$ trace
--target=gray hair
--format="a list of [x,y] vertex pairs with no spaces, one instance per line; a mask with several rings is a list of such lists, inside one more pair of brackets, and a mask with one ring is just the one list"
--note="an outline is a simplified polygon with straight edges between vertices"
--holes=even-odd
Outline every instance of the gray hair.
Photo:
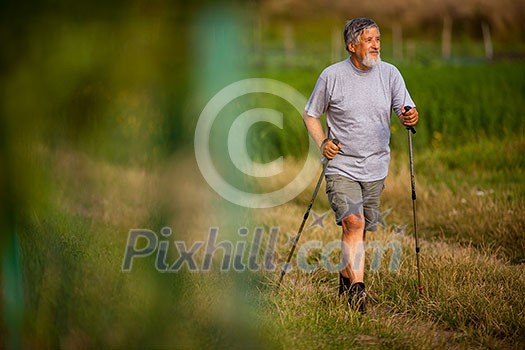
[[348,45],[351,43],[355,45],[359,44],[360,37],[364,30],[368,29],[372,27],[376,27],[379,31],[379,27],[372,19],[366,18],[356,18],[346,22],[344,28],[344,34],[345,48],[349,53]]

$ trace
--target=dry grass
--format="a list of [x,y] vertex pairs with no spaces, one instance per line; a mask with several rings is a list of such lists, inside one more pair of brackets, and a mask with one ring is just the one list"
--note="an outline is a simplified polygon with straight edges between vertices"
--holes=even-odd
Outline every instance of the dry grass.
[[[376,241],[385,246],[394,239],[401,242],[403,250],[398,272],[389,271],[391,252],[386,252],[378,272],[369,271],[372,251],[368,249],[366,281],[372,301],[367,316],[360,318],[337,301],[337,274],[328,272],[320,267],[312,273],[295,270],[288,274],[278,294],[262,293],[269,304],[269,324],[279,320],[275,336],[283,342],[285,348],[350,348],[372,347],[417,348],[521,348],[525,343],[524,334],[523,296],[525,292],[525,271],[522,265],[510,264],[523,250],[523,220],[520,213],[523,206],[522,198],[508,200],[509,193],[514,193],[511,187],[502,196],[490,191],[485,192],[464,184],[452,189],[442,184],[429,184],[424,176],[416,177],[422,277],[424,288],[422,297],[417,294],[414,243],[412,236],[412,211],[410,195],[410,179],[406,157],[396,156],[383,194],[382,207],[386,225],[376,233],[367,235],[368,241]],[[280,227],[282,233],[296,233],[313,188],[313,183],[301,197],[280,207],[260,211],[256,216],[256,223]],[[324,229],[318,228],[308,229],[309,220],[298,247],[310,240],[319,240],[325,243],[340,237],[340,228],[334,224],[334,217],[331,212],[326,219]],[[321,192],[313,210],[318,213],[328,211],[325,194]],[[283,261],[290,248],[283,236],[279,259]],[[275,286],[276,275],[269,275],[269,285]]]
[[[320,268],[311,273],[295,269],[287,275],[279,292],[275,294],[275,284],[281,271],[263,271],[191,273],[162,274],[154,269],[154,256],[137,261],[131,273],[123,274],[120,270],[128,229],[142,227],[157,232],[164,226],[171,226],[174,232],[169,240],[184,240],[190,245],[197,240],[205,240],[210,226],[220,227],[221,239],[242,240],[236,231],[244,225],[252,234],[257,226],[264,229],[264,247],[271,227],[279,227],[279,233],[274,261],[282,264],[290,248],[289,236],[296,234],[315,184],[315,180],[297,198],[277,208],[247,210],[227,203],[214,193],[198,174],[195,162],[189,157],[177,157],[154,169],[125,168],[94,160],[77,152],[46,154],[52,165],[50,171],[57,181],[51,192],[56,194],[46,217],[39,217],[23,230],[22,241],[28,313],[33,319],[25,328],[25,345],[43,348],[56,347],[71,348],[101,346],[125,347],[135,344],[164,347],[177,343],[186,348],[252,347],[254,341],[262,348],[458,348],[520,348],[524,346],[525,271],[522,264],[512,264],[514,253],[520,249],[509,245],[520,244],[522,196],[499,191],[478,193],[476,187],[461,184],[453,188],[431,181],[423,175],[416,177],[421,244],[421,265],[424,294],[419,296],[416,289],[415,256],[411,225],[410,185],[406,159],[395,155],[383,195],[382,208],[385,225],[366,239],[385,247],[391,242],[399,242],[402,254],[396,271],[391,271],[392,250],[386,251],[377,271],[370,271],[373,250],[368,250],[366,280],[370,296],[369,313],[364,317],[358,316],[337,299],[337,275]],[[340,231],[329,208],[323,185],[298,246],[314,239],[326,243],[339,239]],[[310,264],[320,264],[319,251],[312,250],[307,258]],[[290,178],[272,178],[271,189],[285,184]],[[322,226],[310,226],[315,217],[327,213]],[[167,259],[172,262],[178,255],[171,245]],[[491,233],[486,227],[496,218],[500,218]],[[301,164],[288,164],[289,169],[298,169]],[[219,252],[213,266],[223,257]]]

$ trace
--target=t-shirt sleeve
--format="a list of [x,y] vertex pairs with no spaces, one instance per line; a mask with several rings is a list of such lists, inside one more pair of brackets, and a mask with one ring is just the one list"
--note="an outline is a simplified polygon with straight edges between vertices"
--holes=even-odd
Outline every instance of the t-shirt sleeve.
[[319,118],[327,111],[329,103],[329,96],[326,79],[321,75],[318,79],[315,86],[313,91],[305,107],[305,112],[310,116],[317,118]]
[[392,68],[394,69],[392,77],[391,85],[392,93],[392,105],[393,109],[397,116],[400,116],[402,112],[401,108],[404,106],[408,106],[415,107],[415,103],[414,103],[406,86],[403,78],[400,72],[396,68]]

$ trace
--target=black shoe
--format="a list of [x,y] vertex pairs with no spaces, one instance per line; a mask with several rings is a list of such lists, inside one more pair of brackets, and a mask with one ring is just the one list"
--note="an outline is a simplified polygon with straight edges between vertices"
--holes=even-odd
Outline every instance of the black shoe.
[[350,290],[348,302],[353,309],[360,312],[362,314],[366,314],[366,303],[367,295],[365,291],[365,284],[362,282],[358,282],[351,285]]
[[365,291],[365,284],[362,282],[358,282],[354,284],[351,283],[350,279],[345,277],[340,274],[339,283],[339,296],[347,299],[348,303],[354,310],[358,311],[362,314],[366,314],[366,301],[367,295]]

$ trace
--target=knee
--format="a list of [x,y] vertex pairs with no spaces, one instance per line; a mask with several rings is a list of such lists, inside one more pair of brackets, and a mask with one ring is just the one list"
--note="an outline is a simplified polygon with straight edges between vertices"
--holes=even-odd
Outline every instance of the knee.
[[358,214],[350,214],[349,216],[345,217],[342,221],[343,232],[346,234],[358,233],[361,234],[364,229],[365,225],[364,219],[362,215]]

